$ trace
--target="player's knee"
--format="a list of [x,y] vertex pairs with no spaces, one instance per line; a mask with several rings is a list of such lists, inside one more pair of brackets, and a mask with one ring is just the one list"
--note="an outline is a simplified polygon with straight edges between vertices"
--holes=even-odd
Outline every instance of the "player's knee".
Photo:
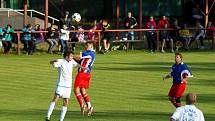
[[75,88],[74,91],[76,94],[80,93],[80,88]]
[[69,105],[69,100],[68,99],[64,99],[63,106],[67,106],[66,107]]

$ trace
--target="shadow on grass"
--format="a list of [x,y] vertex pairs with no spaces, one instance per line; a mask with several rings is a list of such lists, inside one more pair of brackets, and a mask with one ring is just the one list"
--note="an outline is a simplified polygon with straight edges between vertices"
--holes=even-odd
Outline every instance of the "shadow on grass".
[[[87,120],[92,121],[90,120],[105,121],[132,121],[130,120],[137,121],[167,121],[172,114],[172,112],[166,113],[168,112],[156,112],[136,111],[132,111],[112,110],[107,110],[109,111],[96,112],[90,117],[84,116],[84,117],[81,115],[79,111],[68,111],[65,118],[67,120],[71,119],[72,120],[76,121]],[[34,110],[0,110],[0,119],[6,119],[9,121],[17,120],[22,121],[39,120],[43,120],[47,110],[42,110],[36,109]],[[57,120],[60,114],[60,110],[54,110],[53,114],[51,117],[51,119],[53,119]],[[215,115],[211,114],[205,114],[205,119],[208,121],[214,121],[215,117]]]
[[[104,70],[123,71],[165,71],[165,70],[169,71],[173,63],[165,62],[142,62],[136,63],[128,62],[130,63],[124,62],[115,62],[111,63],[95,63],[98,65],[112,64],[113,66],[104,67],[100,67],[98,66],[94,68],[97,70]],[[188,62],[190,63],[184,63],[187,64],[189,68],[190,67],[192,71],[210,71],[215,70],[215,63],[202,62],[194,63]],[[126,67],[126,65],[130,66],[130,67]],[[132,67],[129,65],[134,65]]]

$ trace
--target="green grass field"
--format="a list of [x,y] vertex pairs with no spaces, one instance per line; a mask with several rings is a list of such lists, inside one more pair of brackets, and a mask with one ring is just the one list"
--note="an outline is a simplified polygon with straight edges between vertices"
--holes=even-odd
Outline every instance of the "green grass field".
[[[174,54],[170,53],[160,53],[152,54],[142,51],[131,51],[127,53],[122,51],[118,51],[103,55],[97,54],[97,55],[92,74],[91,86],[88,92],[95,109],[95,114],[91,117],[84,117],[80,114],[78,104],[72,93],[70,105],[66,116],[65,121],[138,121],[168,121],[172,113],[175,109],[168,100],[167,94],[171,85],[171,81],[170,79],[165,82],[162,81],[162,76],[167,73],[174,62]],[[4,56],[0,54],[0,121],[43,121],[47,111],[48,106],[55,90],[55,85],[57,77],[57,70],[49,65],[49,61],[61,57],[60,55],[37,54],[32,56],[20,55],[22,56],[12,55]],[[194,77],[190,79],[185,93],[189,92],[193,92],[197,93],[198,99],[197,107],[199,107],[204,113],[206,121],[215,121],[215,52],[183,52],[184,61],[191,69],[194,75]],[[52,116],[52,121],[57,121],[59,116],[62,103],[60,100],[57,104]],[[76,74],[77,69],[74,69],[74,77]],[[183,97],[182,102],[185,102]]]

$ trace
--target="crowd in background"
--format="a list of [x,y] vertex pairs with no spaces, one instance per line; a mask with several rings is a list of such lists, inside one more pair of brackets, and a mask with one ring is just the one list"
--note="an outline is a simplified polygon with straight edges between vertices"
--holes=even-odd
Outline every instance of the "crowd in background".
[[[120,37],[113,32],[108,32],[105,30],[114,29],[109,22],[105,19],[98,21],[100,22],[95,21],[88,33],[82,32],[83,28],[79,23],[74,23],[69,16],[69,11],[65,11],[65,16],[61,18],[58,26],[52,25],[46,29],[47,33],[41,32],[45,29],[41,29],[39,23],[33,26],[30,24],[26,25],[22,30],[21,42],[24,44],[23,49],[26,54],[30,55],[34,53],[37,49],[37,45],[42,43],[47,42],[49,46],[47,50],[48,53],[52,54],[56,47],[60,44],[60,53],[63,54],[67,49],[75,50],[75,43],[77,42],[96,41],[98,34],[93,30],[102,30],[101,39],[103,47],[98,49],[104,53],[110,51],[111,42],[114,40],[121,40],[125,41],[123,44],[124,49],[129,49],[129,42],[133,50],[133,42],[135,42],[136,33],[131,30],[138,26],[136,19],[133,17],[131,12],[128,12],[128,16],[124,20],[123,24],[125,29],[129,29],[129,31],[125,33]],[[177,43],[181,43],[184,50],[188,50],[192,42],[195,42],[197,46],[196,47],[200,49],[205,49],[204,40],[207,39],[214,39],[215,35],[215,28],[212,22],[210,20],[206,30],[200,22],[196,22],[192,28],[185,22],[179,25],[177,19],[170,23],[166,16],[162,16],[162,17],[157,23],[152,15],[145,24],[143,28],[148,29],[143,35],[147,37],[148,49],[153,54],[157,49],[157,39],[159,39],[161,44],[160,50],[163,54],[169,46],[171,52],[175,52],[178,48],[176,47]],[[16,42],[16,38],[13,27],[10,23],[5,27],[0,27],[0,45],[3,49],[3,54],[8,54],[12,46],[12,42]],[[70,30],[78,30],[81,32],[70,32]],[[163,29],[158,31],[153,29]],[[71,41],[71,44],[67,43]],[[168,30],[173,29],[175,30]]]

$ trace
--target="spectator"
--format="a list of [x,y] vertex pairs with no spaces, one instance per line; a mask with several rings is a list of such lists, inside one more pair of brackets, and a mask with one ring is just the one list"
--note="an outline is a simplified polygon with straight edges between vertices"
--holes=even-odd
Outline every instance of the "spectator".
[[[157,40],[156,36],[157,38],[156,34],[157,35],[155,30],[148,30],[150,31],[146,31],[146,35],[148,44],[149,51],[152,53],[154,53],[156,49],[156,40]],[[146,24],[146,29],[156,29],[156,22],[154,20],[153,16],[151,16],[150,19]]]
[[180,40],[179,33],[179,29],[181,29],[181,28],[178,24],[178,20],[176,19],[174,19],[173,24],[172,23],[170,28],[174,29],[175,30],[170,31],[170,36],[173,40],[173,43],[175,43],[179,41]]
[[188,93],[186,96],[186,105],[178,108],[176,110],[173,114],[170,119],[170,121],[205,121],[204,116],[202,112],[202,111],[195,107],[197,106],[193,105],[196,103],[197,97],[196,95],[192,93]]
[[48,53],[51,54],[53,53],[53,49],[57,46],[58,42],[57,36],[58,38],[58,33],[56,28],[54,28],[53,23],[47,30],[48,32],[46,38],[47,36],[46,40],[48,43],[49,44]]
[[80,32],[85,30],[80,26],[79,25],[78,31],[81,31],[76,33],[76,37],[77,37],[79,42],[85,42],[84,37],[84,32]]
[[[132,12],[128,12],[128,15],[125,19],[125,28],[128,29],[133,29],[136,25],[137,27],[137,22],[135,18],[132,16]],[[132,40],[133,42],[134,38],[134,32],[133,31],[129,31],[125,33],[127,34],[125,35],[127,39],[128,40]],[[133,49],[133,43],[131,43],[132,45],[132,51]],[[129,46],[128,44],[127,48]]]
[[170,26],[169,20],[165,17],[167,16],[162,16],[162,18],[163,19],[159,20],[158,25],[158,29],[163,28],[164,28],[164,24],[167,24],[168,29]]
[[0,48],[2,48],[2,40],[3,34],[3,30],[0,26]]
[[33,54],[33,50],[34,44],[32,38],[31,32],[35,30],[32,30],[32,28],[31,24],[28,24],[28,25],[24,27],[22,31],[23,31],[23,39],[22,37],[24,45],[24,50],[25,50],[27,55],[32,55]]
[[96,25],[92,27],[92,30],[91,28],[89,33],[88,31],[88,39],[91,41],[95,41],[95,32],[92,31],[96,30]]
[[[212,40],[212,45],[213,43],[213,42],[215,39],[215,26],[213,26],[211,21],[209,21],[208,24],[206,32],[206,39]],[[213,45],[211,46],[213,47]]]
[[204,27],[200,24],[202,23],[198,22],[196,24],[196,28],[197,30],[195,32],[195,39],[197,43],[197,48],[204,49],[205,48],[204,45],[203,41],[205,37],[205,32]]
[[171,47],[171,52],[174,53],[173,44],[173,40],[169,35],[170,31],[169,30],[165,30],[166,29],[168,29],[168,25],[166,22],[163,27],[164,30],[161,30],[160,33],[160,35],[162,43],[161,52],[164,53],[165,51],[164,52],[164,47],[165,43],[170,41]]
[[14,32],[14,28],[13,30],[12,25],[8,24],[3,30],[4,32],[2,40],[2,42],[4,50],[3,54],[8,54],[12,45],[12,41]]
[[[33,40],[34,44],[33,51],[37,50],[36,49],[36,46],[39,44],[44,42],[44,34],[42,32],[40,33],[34,33],[34,39]],[[34,30],[35,32],[40,31],[44,31],[41,29],[40,30],[40,25],[38,24],[36,24]]]
[[69,31],[67,26],[65,23],[63,26],[63,29],[60,29],[60,38],[61,50],[61,54],[65,54],[63,53],[68,50],[68,44],[70,31]]
[[187,30],[187,24],[184,24],[181,30],[179,30],[179,35],[181,39],[182,43],[183,41],[183,46],[185,49],[186,50],[190,49],[189,48],[189,46],[192,36],[192,35],[189,30],[188,28]]
[[110,25],[107,20],[103,20],[102,24],[103,26],[102,25],[103,29],[102,27],[103,33],[103,39],[102,37],[104,48],[104,53],[108,52],[108,51],[110,47],[110,41],[112,37],[110,32],[107,32],[108,29],[110,29]]
[[65,25],[70,29],[72,24],[71,23],[72,20],[71,19],[69,16],[69,11],[65,11],[64,17],[62,18],[60,18],[60,24],[58,28],[61,29],[63,29],[63,25]]

